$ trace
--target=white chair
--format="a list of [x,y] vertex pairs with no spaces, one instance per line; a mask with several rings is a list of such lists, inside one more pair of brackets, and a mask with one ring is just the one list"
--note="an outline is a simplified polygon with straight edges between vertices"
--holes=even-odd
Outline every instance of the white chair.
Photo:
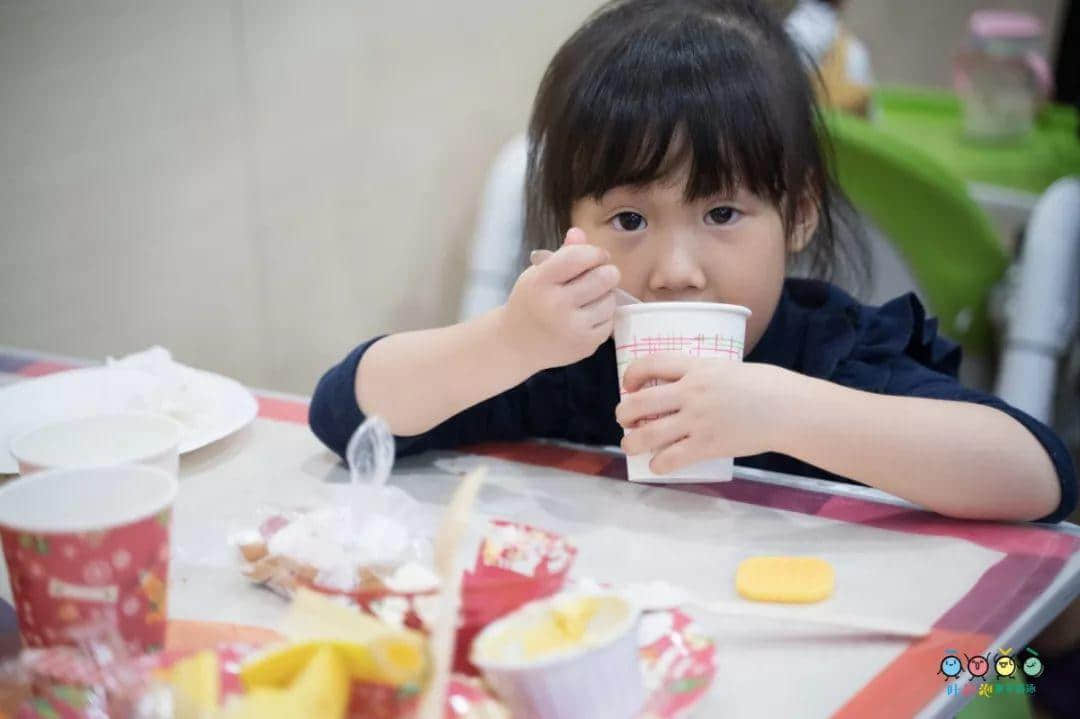
[[1020,258],[1016,267],[1014,290],[1006,305],[1007,329],[1004,351],[995,387],[996,395],[1046,424],[1051,421],[1055,384],[1060,363],[1076,334],[1080,312],[1080,178],[1064,178],[1051,185],[1040,197],[1034,208],[1026,230]]
[[459,314],[460,321],[479,315],[505,302],[519,271],[523,243],[525,206],[524,193],[527,153],[527,140],[524,133],[511,139],[501,150],[492,165],[486,182],[478,215],[463,299]]

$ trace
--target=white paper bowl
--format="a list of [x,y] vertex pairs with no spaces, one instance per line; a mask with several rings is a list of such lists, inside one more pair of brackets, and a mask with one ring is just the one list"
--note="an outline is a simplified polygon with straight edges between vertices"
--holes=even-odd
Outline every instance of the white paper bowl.
[[537,658],[484,656],[490,653],[491,644],[506,631],[540,621],[546,613],[559,604],[581,599],[582,595],[563,594],[530,603],[486,627],[473,642],[470,661],[483,672],[486,681],[510,710],[514,719],[633,719],[644,705],[644,691],[639,659],[638,636],[639,612],[621,597],[605,594],[587,595],[618,602],[625,610],[625,616],[617,621],[601,641],[556,652]]
[[135,464],[160,468],[175,477],[178,473],[179,453],[178,449],[184,431],[182,425],[166,415],[144,412],[112,413],[45,424],[15,437],[8,448],[18,463],[20,474],[24,475],[48,469],[95,467]]

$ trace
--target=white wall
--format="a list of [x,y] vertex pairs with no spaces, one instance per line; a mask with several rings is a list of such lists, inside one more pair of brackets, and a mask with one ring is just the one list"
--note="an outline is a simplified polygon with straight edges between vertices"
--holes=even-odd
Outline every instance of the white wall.
[[[555,48],[596,5],[595,0],[342,1],[168,0],[0,0],[0,343],[94,358],[164,344],[183,362],[226,373],[254,385],[308,393],[321,372],[359,340],[375,333],[447,323],[455,316],[477,196],[487,164],[501,143],[523,127],[538,79]],[[975,1],[853,0],[850,24],[869,43],[880,78],[947,83],[947,52]],[[1030,4],[1052,21],[1061,2],[1042,0]]]
[[186,0],[63,2],[17,0],[0,7],[0,343],[97,358],[162,343],[183,361],[227,373],[253,384],[308,393],[320,372],[358,340],[378,332],[437,324],[454,316],[476,197],[486,164],[502,142],[524,124],[532,94],[550,54],[594,5],[568,0],[537,2],[337,2]]
[[844,15],[851,30],[869,45],[878,81],[889,83],[906,83],[950,87],[952,82],[951,62],[955,52],[967,34],[967,20],[972,12],[979,9],[997,9],[1025,11],[1041,19],[1047,32],[1041,49],[1050,57],[1057,46],[1060,18],[1065,0],[846,0]]

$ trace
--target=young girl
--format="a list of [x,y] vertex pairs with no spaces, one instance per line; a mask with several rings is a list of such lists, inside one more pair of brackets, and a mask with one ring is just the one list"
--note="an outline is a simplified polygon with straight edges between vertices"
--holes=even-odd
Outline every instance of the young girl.
[[[1045,426],[996,398],[966,389],[955,380],[960,351],[941,337],[912,294],[877,308],[865,307],[824,281],[785,279],[785,270],[797,257],[825,277],[838,250],[832,232],[830,183],[819,142],[813,95],[791,43],[776,19],[755,0],[626,0],[601,8],[556,54],[541,83],[530,124],[526,239],[530,249],[555,250],[547,260],[522,272],[505,304],[473,320],[442,328],[396,334],[364,342],[321,378],[309,412],[314,433],[339,454],[366,414],[383,416],[397,436],[399,455],[490,440],[548,437],[593,444],[619,444],[629,454],[654,452],[651,469],[662,474],[709,457],[737,456],[744,466],[858,481],[955,517],[1058,521],[1076,505],[1076,480],[1065,446]],[[674,355],[643,357],[628,368],[621,402],[611,332],[616,286],[646,301],[693,300],[749,306],[745,363],[731,363]]]

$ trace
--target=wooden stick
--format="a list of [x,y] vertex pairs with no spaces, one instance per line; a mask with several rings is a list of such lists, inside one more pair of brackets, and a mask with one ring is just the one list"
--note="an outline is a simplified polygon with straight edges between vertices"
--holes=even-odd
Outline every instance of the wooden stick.
[[462,571],[458,564],[458,550],[466,531],[473,503],[487,471],[487,467],[478,467],[464,476],[454,493],[443,515],[443,519],[435,543],[435,565],[441,581],[437,624],[432,630],[429,643],[432,670],[417,715],[417,719],[442,719],[452,665],[462,582]]

